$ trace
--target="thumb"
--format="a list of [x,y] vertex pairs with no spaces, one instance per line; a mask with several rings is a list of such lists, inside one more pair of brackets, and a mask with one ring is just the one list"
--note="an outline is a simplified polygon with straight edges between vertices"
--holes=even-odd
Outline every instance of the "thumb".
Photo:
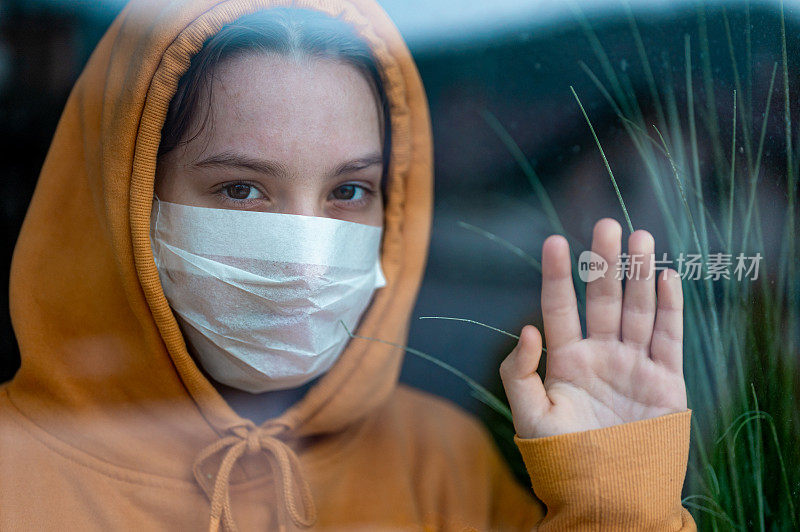
[[520,435],[528,430],[520,430],[524,425],[526,429],[531,420],[539,419],[550,408],[550,401],[547,395],[541,378],[537,371],[542,352],[542,338],[538,329],[531,325],[526,325],[522,330],[517,345],[501,364],[499,372],[512,412],[515,428]]

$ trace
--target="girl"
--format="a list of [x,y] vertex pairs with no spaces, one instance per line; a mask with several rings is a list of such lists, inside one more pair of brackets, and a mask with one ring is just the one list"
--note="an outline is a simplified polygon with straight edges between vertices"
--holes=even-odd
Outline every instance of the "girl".
[[[431,135],[424,92],[413,61],[394,26],[373,0],[201,0],[169,2],[134,0],[120,14],[91,57],[64,110],[15,251],[11,282],[12,316],[22,355],[21,370],[0,392],[0,529],[152,529],[501,530],[588,528],[694,530],[694,521],[679,502],[689,443],[689,419],[682,373],[680,282],[672,271],[659,276],[657,301],[652,271],[653,238],[643,230],[630,235],[628,252],[651,258],[624,291],[611,273],[588,284],[587,339],[581,336],[565,239],[552,235],[543,245],[542,305],[549,358],[546,383],[536,374],[543,339],[532,325],[499,368],[514,416],[516,439],[541,503],[516,484],[480,423],[445,401],[396,383],[404,344],[425,261],[431,214]],[[621,247],[621,227],[612,219],[597,222],[591,248],[613,265]],[[349,339],[348,329],[389,343]]]

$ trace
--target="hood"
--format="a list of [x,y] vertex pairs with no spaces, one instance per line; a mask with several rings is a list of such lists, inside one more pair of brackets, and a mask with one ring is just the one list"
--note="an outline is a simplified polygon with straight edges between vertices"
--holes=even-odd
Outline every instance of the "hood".
[[[389,397],[396,385],[403,354],[401,349],[382,343],[353,338],[335,364],[297,404],[259,427],[236,414],[194,362],[161,287],[148,236],[159,135],[178,81],[206,38],[234,19],[261,9],[287,5],[319,10],[349,21],[370,45],[378,61],[389,103],[392,133],[382,263],[387,285],[377,292],[356,333],[403,345],[425,264],[432,212],[432,140],[426,96],[413,60],[395,25],[373,0],[132,0],[114,21],[94,51],[72,91],[59,122],[14,252],[10,283],[11,316],[21,354],[21,369],[7,386],[8,396],[19,411],[58,439],[97,458],[134,471],[175,478],[197,479],[218,509],[216,518],[226,524],[227,483],[253,476],[234,462],[256,446],[272,457],[273,472],[303,484],[293,451],[284,442],[341,430],[366,416]],[[206,466],[217,479],[213,490],[199,479]]]

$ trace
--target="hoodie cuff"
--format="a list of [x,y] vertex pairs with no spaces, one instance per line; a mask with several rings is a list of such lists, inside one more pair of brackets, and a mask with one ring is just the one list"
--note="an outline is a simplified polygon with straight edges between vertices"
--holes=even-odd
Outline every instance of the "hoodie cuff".
[[681,492],[686,472],[689,449],[691,410],[605,428],[532,439],[514,438],[524,460],[535,493],[547,506],[547,514],[540,524],[541,530],[588,525],[601,525],[602,529],[628,530],[632,529],[675,530],[691,529],[691,517],[681,505]]

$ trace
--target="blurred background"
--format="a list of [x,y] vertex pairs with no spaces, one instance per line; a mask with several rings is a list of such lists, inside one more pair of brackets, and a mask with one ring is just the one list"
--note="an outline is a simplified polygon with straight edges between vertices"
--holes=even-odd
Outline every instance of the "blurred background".
[[[497,367],[516,342],[510,338],[478,326],[453,321],[417,320],[420,315],[471,318],[516,334],[528,322],[542,329],[539,270],[497,240],[505,240],[534,259],[540,259],[542,241],[553,232],[567,235],[576,256],[590,245],[592,226],[600,217],[611,216],[626,226],[626,219],[598,147],[571,87],[582,103],[611,166],[633,226],[653,232],[659,252],[693,251],[668,243],[669,224],[664,221],[664,206],[654,188],[655,178],[672,190],[676,183],[665,158],[656,164],[640,155],[659,143],[652,124],[670,126],[665,135],[675,158],[693,168],[699,183],[709,184],[702,201],[703,215],[715,217],[728,200],[712,185],[730,165],[734,93],[737,89],[740,118],[734,169],[758,174],[759,236],[743,251],[765,255],[760,276],[777,275],[777,262],[797,262],[782,246],[787,202],[786,105],[797,124],[800,1],[784,3],[786,60],[783,64],[780,4],[776,1],[593,0],[576,3],[553,0],[382,0],[382,4],[407,40],[425,84],[433,120],[436,185],[434,223],[428,266],[414,315],[408,344],[455,366],[503,398]],[[98,40],[125,3],[120,1],[0,0],[0,275],[6,279],[14,244],[58,118],[71,88]],[[492,427],[501,426],[495,414],[473,397],[463,381],[421,359],[407,355],[401,380],[449,399],[480,416]],[[20,362],[8,315],[6,282],[0,300],[0,382],[12,377]],[[651,138],[633,142],[630,123],[620,117],[632,113]],[[791,276],[782,291],[798,299],[797,279]],[[494,431],[511,460],[507,428]],[[700,189],[687,182],[687,193],[697,198]],[[730,252],[713,243],[709,252]]]

